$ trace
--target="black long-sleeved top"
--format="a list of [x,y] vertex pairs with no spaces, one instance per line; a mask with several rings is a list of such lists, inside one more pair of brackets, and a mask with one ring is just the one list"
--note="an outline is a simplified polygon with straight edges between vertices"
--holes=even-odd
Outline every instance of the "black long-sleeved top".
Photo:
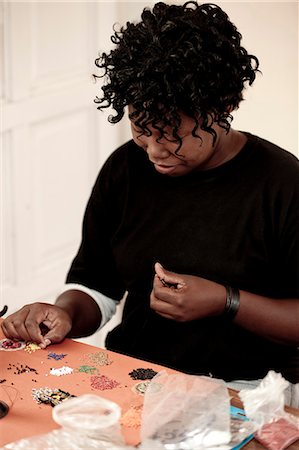
[[157,173],[144,151],[131,141],[119,148],[110,156],[100,172],[88,203],[84,219],[82,242],[67,277],[67,282],[76,282],[97,290],[118,301],[128,291],[121,324],[108,334],[106,345],[109,349],[163,364],[192,374],[208,374],[228,380],[263,378],[270,369],[278,371],[291,381],[299,383],[298,351],[295,347],[278,344],[260,337],[221,317],[208,318],[182,323],[163,318],[149,308],[149,300],[154,274],[154,263],[158,261],[168,270],[183,274],[195,275],[250,292],[274,298],[299,297],[299,164],[297,158],[271,143],[247,133],[248,141],[237,156],[218,167],[209,170],[192,172],[182,177],[170,177]]

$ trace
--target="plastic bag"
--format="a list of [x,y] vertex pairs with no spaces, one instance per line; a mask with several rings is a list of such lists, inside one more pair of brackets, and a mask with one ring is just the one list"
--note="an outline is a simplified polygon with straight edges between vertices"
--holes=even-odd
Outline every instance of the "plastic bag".
[[255,438],[266,448],[270,450],[283,450],[299,438],[299,419],[284,410],[285,401],[284,392],[289,384],[280,374],[273,371],[270,371],[257,388],[252,390],[241,390],[239,395],[243,403],[246,415],[256,426]]
[[229,444],[231,449],[237,450],[241,448],[253,438],[253,433],[256,429],[254,425],[245,415],[243,410],[237,407],[231,406],[230,411],[231,417],[230,426],[231,436],[232,434],[231,440]]
[[36,436],[26,439],[22,439],[14,443],[7,444],[3,449],[20,450],[59,450],[64,448],[70,450],[92,449],[103,450],[120,450],[124,449],[129,450],[134,447],[125,446],[120,427],[119,420],[121,412],[120,407],[115,403],[95,395],[88,394],[77,397],[71,398],[53,408],[53,418],[62,428],[43,435]]
[[168,375],[166,371],[161,371],[151,381],[145,394],[141,431],[141,438],[142,444],[140,448],[161,448],[174,450],[187,449],[195,450],[218,446],[229,443],[231,438],[230,429],[230,401],[227,389],[224,382],[206,377],[178,374],[172,374]]

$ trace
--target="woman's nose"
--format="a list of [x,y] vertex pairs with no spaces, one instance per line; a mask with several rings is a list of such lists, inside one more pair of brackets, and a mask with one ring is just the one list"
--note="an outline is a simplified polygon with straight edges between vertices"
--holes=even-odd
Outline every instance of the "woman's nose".
[[148,136],[147,139],[147,143],[146,150],[150,159],[164,159],[168,157],[171,153],[168,151],[163,143],[157,142],[157,138],[153,136]]

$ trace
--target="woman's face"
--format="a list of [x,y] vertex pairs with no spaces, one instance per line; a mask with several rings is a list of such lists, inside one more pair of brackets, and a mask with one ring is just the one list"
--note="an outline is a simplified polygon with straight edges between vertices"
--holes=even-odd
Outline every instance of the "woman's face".
[[[217,134],[215,145],[213,145],[213,136],[209,133],[199,129],[198,128],[197,133],[201,139],[192,135],[192,131],[194,127],[194,119],[182,114],[181,117],[182,121],[178,133],[182,140],[182,145],[177,154],[175,153],[178,148],[178,142],[173,142],[171,130],[157,142],[160,135],[158,131],[150,126],[147,128],[152,132],[151,136],[141,135],[139,130],[131,120],[132,135],[135,143],[146,151],[149,159],[159,173],[175,177],[185,175],[194,170],[204,170],[215,167],[223,162],[223,157],[221,149],[223,138],[225,141],[225,135],[224,130],[215,124],[214,128]],[[129,113],[133,110],[129,108]]]

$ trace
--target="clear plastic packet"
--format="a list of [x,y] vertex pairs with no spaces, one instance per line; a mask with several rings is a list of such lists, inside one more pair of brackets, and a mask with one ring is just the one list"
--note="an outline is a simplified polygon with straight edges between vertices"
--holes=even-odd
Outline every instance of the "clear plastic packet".
[[284,418],[283,418],[272,421],[274,422],[263,425],[261,429],[256,433],[256,439],[266,448],[272,450],[282,450],[286,448],[297,440],[299,439],[299,427],[297,427],[292,423]]
[[281,374],[270,370],[267,375],[256,389],[250,390],[241,390],[239,395],[243,403],[246,416],[256,425],[255,437],[264,447],[270,450],[284,450],[292,443],[299,439],[299,418],[287,413],[284,408],[285,404],[285,397],[284,392],[290,383],[283,378]]
[[63,449],[74,450],[92,449],[103,450],[129,450],[134,448],[125,445],[122,435],[119,420],[121,413],[120,407],[115,403],[95,395],[88,394],[77,397],[71,398],[53,408],[53,419],[62,427],[47,434],[35,436],[5,445],[2,450],[59,450]]
[[231,418],[230,422],[231,440],[229,444],[231,449],[238,450],[248,443],[253,437],[253,433],[256,429],[254,425],[245,415],[244,410],[231,405],[230,412]]
[[190,449],[194,450],[208,448],[232,448],[227,445],[231,440],[230,425],[230,401],[228,392],[224,382],[206,377],[188,375],[184,374],[172,374],[168,375],[166,371],[161,371],[151,380],[145,394],[141,430],[141,449],[150,448],[176,450],[183,450]]

